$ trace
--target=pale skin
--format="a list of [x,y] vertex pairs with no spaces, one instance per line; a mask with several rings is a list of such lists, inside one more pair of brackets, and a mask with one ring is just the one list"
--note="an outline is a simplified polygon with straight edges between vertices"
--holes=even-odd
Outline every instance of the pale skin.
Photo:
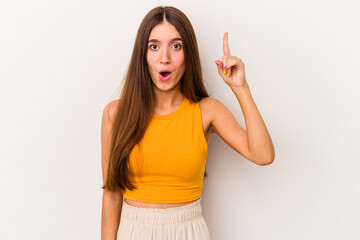
[[[261,166],[271,164],[275,157],[275,150],[270,135],[253,99],[247,82],[245,76],[245,66],[241,59],[230,54],[228,39],[228,33],[225,33],[223,40],[223,54],[222,61],[219,60],[215,61],[219,74],[224,81],[231,89],[235,95],[243,112],[246,126],[246,130],[240,126],[231,112],[219,101],[210,97],[205,98],[200,101],[200,105],[204,135],[208,144],[213,133],[218,134],[222,140],[238,153],[250,161]],[[162,115],[174,112],[180,105],[184,98],[180,91],[180,79],[185,70],[183,50],[178,48],[182,43],[180,35],[174,26],[165,21],[165,22],[156,26],[151,32],[149,40],[155,40],[150,42],[147,57],[149,71],[153,81],[156,100],[154,114]],[[120,221],[121,209],[123,200],[128,204],[138,207],[153,208],[166,208],[186,205],[197,200],[189,202],[162,204],[140,202],[123,198],[120,193],[112,193],[105,189],[103,193],[102,234],[102,239],[115,239],[118,226]],[[105,182],[107,169],[109,146],[110,126],[118,100],[108,103],[103,112],[102,129],[102,157],[103,181]],[[163,69],[171,70],[171,74],[170,80],[164,82],[159,79],[159,71]]]

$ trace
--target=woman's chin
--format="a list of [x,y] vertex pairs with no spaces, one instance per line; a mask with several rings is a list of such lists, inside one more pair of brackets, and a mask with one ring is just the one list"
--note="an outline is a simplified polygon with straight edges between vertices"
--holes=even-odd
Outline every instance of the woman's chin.
[[168,91],[172,90],[177,87],[176,83],[175,85],[167,81],[165,82],[160,81],[156,84],[153,85],[159,90],[162,91]]

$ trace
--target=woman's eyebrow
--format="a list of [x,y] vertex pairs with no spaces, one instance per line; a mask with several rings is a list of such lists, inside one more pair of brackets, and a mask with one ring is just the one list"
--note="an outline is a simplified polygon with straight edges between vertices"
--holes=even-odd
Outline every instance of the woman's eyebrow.
[[180,38],[175,38],[171,40],[171,42],[178,41],[182,41],[182,39]]
[[[150,43],[151,42],[155,43],[159,43],[160,41],[156,39],[151,39],[147,42]],[[182,41],[182,39],[180,38],[175,38],[170,41],[171,42],[178,41]]]

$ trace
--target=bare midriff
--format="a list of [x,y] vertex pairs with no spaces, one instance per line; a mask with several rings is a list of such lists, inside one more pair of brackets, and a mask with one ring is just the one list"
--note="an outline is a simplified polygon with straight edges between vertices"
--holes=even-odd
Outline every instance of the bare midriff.
[[199,199],[194,200],[194,201],[179,203],[153,203],[141,202],[128,199],[124,198],[124,202],[125,202],[129,205],[142,208],[152,208],[163,209],[177,207],[184,206],[189,204],[198,200]]

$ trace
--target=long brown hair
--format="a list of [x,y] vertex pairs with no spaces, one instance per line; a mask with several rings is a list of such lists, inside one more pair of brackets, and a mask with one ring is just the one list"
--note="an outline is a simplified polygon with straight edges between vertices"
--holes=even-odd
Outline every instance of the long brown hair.
[[[186,98],[193,102],[198,102],[202,99],[209,96],[203,82],[200,60],[195,34],[192,26],[189,20],[184,13],[173,7],[160,7],[153,8],[142,21],[138,30],[129,66],[114,119],[111,143],[110,155],[106,181],[102,187],[115,192],[123,192],[127,187],[130,191],[136,188],[131,181],[132,173],[128,169],[129,156],[134,146],[139,143],[143,136],[152,117],[155,100],[155,96],[152,87],[153,83],[149,73],[146,57],[148,46],[148,38],[153,28],[165,20],[174,26],[180,34],[182,40],[185,60],[185,71],[180,83],[180,91]],[[207,176],[206,170],[204,176]]]

